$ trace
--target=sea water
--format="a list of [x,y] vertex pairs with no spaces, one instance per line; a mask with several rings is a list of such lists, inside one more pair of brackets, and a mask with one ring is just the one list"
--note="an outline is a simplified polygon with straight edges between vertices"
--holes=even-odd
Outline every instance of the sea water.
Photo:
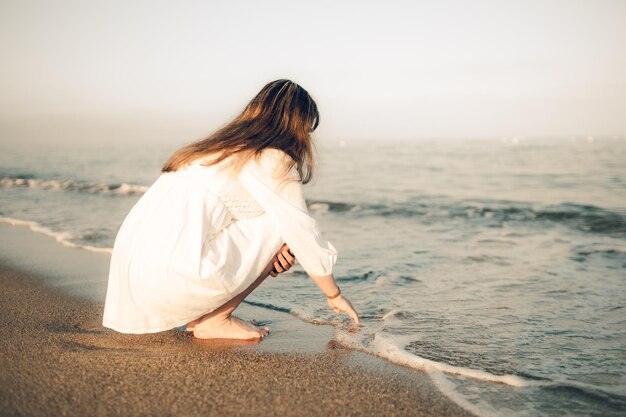
[[[345,316],[336,316],[299,266],[276,278],[269,278],[246,301],[267,308],[285,310],[311,323],[335,323],[338,343],[374,354],[403,365],[427,371],[440,389],[463,406],[481,415],[508,416],[617,416],[626,414],[626,139],[618,137],[569,137],[563,138],[393,141],[389,140],[325,142],[318,144],[319,163],[315,182],[304,187],[308,206],[322,234],[333,243],[340,253],[334,271],[344,295],[352,301],[363,320],[356,332]],[[0,220],[54,236],[60,244],[109,253],[118,229],[129,210],[159,175],[160,166],[177,146],[137,143],[81,145],[29,144],[0,144]]]

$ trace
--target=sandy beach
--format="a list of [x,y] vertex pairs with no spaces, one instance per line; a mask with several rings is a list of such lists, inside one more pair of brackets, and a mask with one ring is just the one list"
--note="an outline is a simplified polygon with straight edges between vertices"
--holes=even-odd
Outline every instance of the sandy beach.
[[[221,341],[198,341],[180,329],[149,335],[130,335],[120,334],[101,326],[102,302],[68,295],[61,284],[54,289],[49,283],[59,279],[59,271],[68,271],[82,265],[89,274],[88,260],[103,255],[86,253],[80,249],[58,248],[68,258],[58,259],[56,274],[41,274],[42,263],[35,260],[50,256],[57,244],[49,237],[36,234],[24,227],[1,224],[0,301],[2,312],[0,328],[0,407],[3,416],[101,416],[119,416],[295,415],[462,416],[471,415],[453,403],[436,389],[426,374],[391,364],[373,356],[341,347],[332,341],[332,327],[307,324],[287,314],[244,304],[237,312],[244,318],[256,318],[272,327],[272,334],[260,343]],[[21,257],[9,248],[29,248],[28,256]],[[24,267],[31,258],[33,268]],[[106,263],[92,262],[100,268]]]

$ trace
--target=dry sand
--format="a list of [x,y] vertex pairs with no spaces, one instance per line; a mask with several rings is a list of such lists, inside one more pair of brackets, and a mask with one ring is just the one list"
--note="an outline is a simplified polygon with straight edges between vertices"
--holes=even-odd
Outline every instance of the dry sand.
[[[0,255],[0,337],[0,416],[222,416],[227,415],[292,416],[471,416],[436,389],[426,374],[398,366],[364,353],[340,347],[331,340],[332,328],[304,323],[288,314],[249,306],[240,307],[244,314],[251,314],[267,322],[273,333],[260,343],[221,341],[198,341],[180,329],[146,335],[125,335],[101,327],[102,303],[73,297],[46,285],[46,278],[17,267]],[[6,233],[0,239],[6,241]]]

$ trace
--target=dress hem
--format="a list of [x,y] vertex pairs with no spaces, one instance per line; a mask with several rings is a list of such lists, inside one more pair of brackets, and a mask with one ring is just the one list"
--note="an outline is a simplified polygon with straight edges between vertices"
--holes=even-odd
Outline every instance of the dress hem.
[[208,313],[204,313],[196,317],[179,322],[176,322],[179,324],[175,324],[154,328],[145,329],[133,328],[125,328],[113,325],[109,323],[105,322],[102,323],[103,327],[109,328],[116,331],[120,333],[131,334],[139,334],[156,333],[165,331],[173,329],[187,324],[192,321],[197,319],[207,314]]

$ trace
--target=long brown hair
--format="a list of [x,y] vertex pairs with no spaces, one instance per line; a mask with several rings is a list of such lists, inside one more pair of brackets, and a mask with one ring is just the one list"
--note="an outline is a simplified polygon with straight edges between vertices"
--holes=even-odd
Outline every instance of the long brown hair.
[[208,137],[185,146],[175,151],[163,166],[160,172],[171,172],[199,158],[215,154],[217,156],[202,162],[204,166],[215,164],[232,155],[236,155],[234,165],[238,167],[251,158],[256,157],[266,148],[275,148],[283,151],[292,158],[285,170],[286,174],[295,164],[304,185],[312,179],[314,162],[313,154],[314,146],[310,135],[319,125],[319,113],[315,102],[304,88],[289,80],[279,79],[265,85],[234,120]]

